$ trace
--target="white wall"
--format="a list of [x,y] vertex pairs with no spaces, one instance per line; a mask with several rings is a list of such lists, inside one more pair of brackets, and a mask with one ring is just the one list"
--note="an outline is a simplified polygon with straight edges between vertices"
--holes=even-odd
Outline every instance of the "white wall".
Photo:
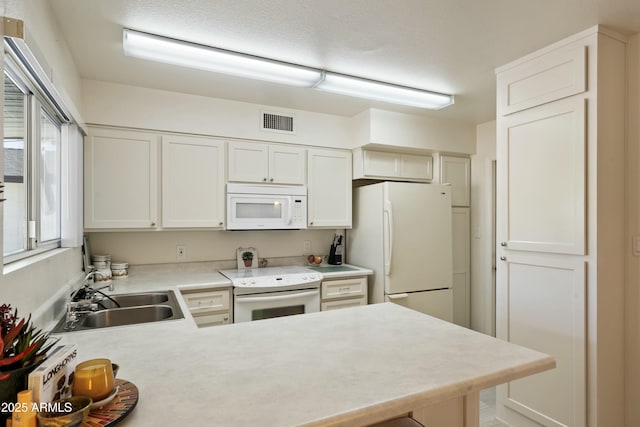
[[[339,148],[351,148],[352,134],[352,121],[347,117],[296,110],[289,110],[261,105],[199,96],[91,80],[83,80],[82,87],[84,106],[83,113],[86,123],[188,133],[214,136],[229,137]],[[286,114],[294,113],[294,135],[264,131],[260,130],[262,110],[279,112]]]
[[495,298],[492,278],[495,274],[492,267],[493,263],[493,231],[492,211],[493,207],[492,166],[496,159],[496,121],[491,121],[477,126],[476,139],[476,154],[471,156],[471,183],[472,189],[471,230],[471,325],[472,329],[491,335],[495,334],[494,322]]
[[354,147],[370,144],[380,144],[398,147],[405,147],[457,153],[471,154],[475,152],[475,124],[446,119],[437,119],[432,117],[394,112],[377,109],[371,109],[356,116],[354,122],[356,128],[354,132]]
[[300,256],[299,262],[304,262],[303,251],[303,244],[306,239],[311,242],[311,253],[324,256],[328,254],[333,235],[336,230],[242,231],[173,231],[151,232],[96,232],[88,234],[92,253],[97,254],[110,254],[113,260],[139,264],[174,263],[179,262],[176,256],[176,245],[186,246],[187,257],[182,262],[216,261],[235,260],[237,247],[255,247],[260,258],[271,258]]

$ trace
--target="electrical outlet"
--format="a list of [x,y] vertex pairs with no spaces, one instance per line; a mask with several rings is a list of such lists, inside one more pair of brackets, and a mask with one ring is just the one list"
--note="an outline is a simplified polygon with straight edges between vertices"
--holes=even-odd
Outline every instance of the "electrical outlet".
[[177,245],[176,248],[176,255],[177,259],[186,259],[187,257],[186,250],[186,246],[184,245]]
[[307,240],[306,239],[303,243],[303,250],[304,254],[310,254],[311,252],[311,241]]

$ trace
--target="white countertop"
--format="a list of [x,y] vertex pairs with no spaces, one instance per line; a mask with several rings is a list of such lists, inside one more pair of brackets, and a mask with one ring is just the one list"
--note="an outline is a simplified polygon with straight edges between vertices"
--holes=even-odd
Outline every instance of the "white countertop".
[[461,395],[554,367],[554,360],[549,356],[480,334],[391,303],[384,303],[360,307],[199,329],[191,321],[178,320],[62,334],[64,342],[78,344],[79,360],[106,356],[121,366],[117,376],[137,384],[140,394],[139,406],[119,425],[140,427],[164,425],[226,426],[356,425],[374,414],[383,415],[411,409],[442,399]]

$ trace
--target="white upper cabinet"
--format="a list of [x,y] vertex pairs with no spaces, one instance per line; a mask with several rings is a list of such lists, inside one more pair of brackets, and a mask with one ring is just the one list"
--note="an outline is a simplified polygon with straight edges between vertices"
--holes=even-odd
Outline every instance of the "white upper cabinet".
[[178,136],[162,136],[162,227],[224,228],[225,214],[225,180],[225,142],[215,139]]
[[427,182],[431,181],[433,177],[433,157],[428,154],[404,153],[388,151],[382,151],[366,149],[355,149],[353,155],[353,179],[362,179],[360,178],[410,181]]
[[502,116],[587,91],[586,68],[587,46],[578,46],[571,49],[559,50],[538,56],[512,68],[499,73],[497,77],[498,94],[497,99],[498,114]]
[[101,128],[90,128],[89,133],[85,139],[84,160],[84,225],[86,229],[121,228],[153,228],[157,226],[158,218],[158,136],[152,133]]
[[308,228],[352,228],[352,185],[351,181],[352,171],[352,157],[350,152],[342,150],[324,149],[308,149]]
[[306,170],[305,163],[305,148],[288,145],[247,142],[230,142],[228,149],[228,181],[240,182],[305,185]]
[[446,155],[440,156],[440,182],[443,184],[450,184],[452,189],[452,206],[470,206],[470,192],[471,160],[467,157],[462,157]]

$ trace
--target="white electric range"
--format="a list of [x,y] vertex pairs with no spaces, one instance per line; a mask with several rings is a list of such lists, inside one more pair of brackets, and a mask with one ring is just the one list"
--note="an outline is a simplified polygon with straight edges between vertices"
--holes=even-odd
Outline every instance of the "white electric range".
[[307,268],[298,266],[252,268],[236,270],[223,270],[219,272],[230,280],[234,287],[234,323],[258,320],[304,313],[316,312],[320,311],[320,285],[322,278],[321,274]]

